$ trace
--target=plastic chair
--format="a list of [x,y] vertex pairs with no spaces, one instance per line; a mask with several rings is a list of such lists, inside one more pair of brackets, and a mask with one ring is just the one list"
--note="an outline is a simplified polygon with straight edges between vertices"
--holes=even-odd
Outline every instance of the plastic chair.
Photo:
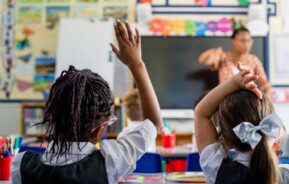
[[34,151],[38,153],[44,153],[46,149],[47,148],[41,147],[36,147],[22,146],[19,151],[19,152],[30,151]]
[[279,159],[279,164],[289,164],[289,157],[282,157],[280,158]]
[[196,151],[196,153],[192,153],[187,155],[187,160],[186,171],[193,172],[195,172],[202,171],[199,161],[199,155]]
[[161,173],[162,171],[162,155],[161,155],[158,153],[145,153],[137,162],[136,167],[136,171],[135,169],[134,173]]

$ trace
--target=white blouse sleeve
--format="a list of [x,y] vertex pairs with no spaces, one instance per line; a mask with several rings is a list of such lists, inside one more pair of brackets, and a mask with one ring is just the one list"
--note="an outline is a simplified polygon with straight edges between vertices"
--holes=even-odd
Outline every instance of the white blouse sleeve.
[[200,156],[200,164],[203,171],[207,179],[207,183],[210,184],[214,184],[218,173],[218,171],[222,163],[223,159],[227,157],[227,153],[226,153],[225,149],[219,141],[215,142],[216,143],[211,144],[204,148]]
[[100,146],[100,150],[104,158],[108,177],[109,183],[116,183],[135,170],[136,166],[136,161],[140,159],[143,154],[148,151],[148,149],[155,141],[157,134],[156,128],[153,123],[148,120],[143,121],[145,122],[140,122],[139,124],[128,131],[124,133],[120,136],[118,136],[116,140],[105,140],[101,142]]

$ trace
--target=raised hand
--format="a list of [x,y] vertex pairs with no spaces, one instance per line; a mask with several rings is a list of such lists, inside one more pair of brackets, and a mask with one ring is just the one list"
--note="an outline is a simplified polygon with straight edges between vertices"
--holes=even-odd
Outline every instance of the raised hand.
[[259,98],[257,99],[262,99],[262,92],[258,89],[256,84],[255,83],[256,80],[258,80],[258,76],[252,74],[250,69],[248,67],[244,66],[239,62],[238,64],[239,74],[238,74],[234,76],[235,82],[241,89],[246,89],[251,91]]
[[143,62],[141,56],[141,51],[140,36],[139,32],[137,28],[135,28],[136,36],[134,37],[130,26],[126,20],[125,23],[126,30],[120,22],[118,19],[117,21],[114,25],[114,28],[116,37],[118,44],[118,49],[115,45],[111,43],[110,44],[114,53],[115,53],[119,60],[120,60],[126,65],[130,68],[135,66],[142,65],[143,65]]

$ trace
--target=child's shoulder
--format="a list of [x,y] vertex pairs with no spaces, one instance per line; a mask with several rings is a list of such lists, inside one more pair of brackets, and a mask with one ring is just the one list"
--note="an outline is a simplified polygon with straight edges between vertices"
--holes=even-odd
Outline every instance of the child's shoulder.
[[280,167],[280,178],[281,176],[280,181],[281,179],[280,183],[283,184],[287,183],[285,184],[289,183],[289,169],[284,167]]

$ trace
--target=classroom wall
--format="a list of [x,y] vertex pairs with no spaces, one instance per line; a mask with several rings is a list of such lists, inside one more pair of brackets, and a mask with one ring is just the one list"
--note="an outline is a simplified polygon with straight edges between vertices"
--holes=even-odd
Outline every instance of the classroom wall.
[[[19,103],[0,103],[0,123],[1,127],[0,130],[0,135],[5,134],[20,133],[19,108]],[[271,30],[275,30],[270,33],[270,60],[272,65],[274,58],[273,48],[274,50],[273,39],[273,35],[282,33],[282,22],[283,20],[281,16],[278,16],[270,18],[270,26]],[[220,15],[216,16],[212,15],[205,15],[201,16],[197,15],[183,15],[167,14],[165,15],[154,15],[154,17],[157,17],[169,19],[173,19],[177,18],[184,19],[190,17],[196,20],[209,20],[213,18],[218,19],[224,16],[229,16],[227,15]],[[284,122],[289,131],[289,114],[288,112],[289,108],[289,104],[275,104],[276,111]],[[128,79],[129,75],[126,69],[122,65],[117,65],[118,69],[117,70],[116,76],[122,75],[122,77],[116,78],[116,84],[121,87],[125,84],[125,85],[129,85],[127,80],[121,80],[124,79]],[[193,124],[190,124],[191,121],[183,122],[177,121],[173,121],[169,121],[173,124],[176,125],[177,131],[183,132],[187,129],[183,127],[191,126],[191,129]],[[211,0],[216,5],[237,5],[237,0]],[[169,0],[173,4],[178,5],[182,4],[183,5],[190,4],[193,0]],[[166,0],[154,0],[154,5],[164,5],[166,2]],[[269,2],[277,2],[277,11],[280,11],[280,0],[270,0]],[[243,14],[237,17],[244,20],[247,19]],[[262,3],[266,4],[268,0],[261,0]],[[124,90],[120,91],[118,95],[124,94]],[[259,2],[259,0],[252,0],[252,2]],[[178,126],[181,122],[185,126]],[[135,12],[131,9],[130,12],[132,14]]]

